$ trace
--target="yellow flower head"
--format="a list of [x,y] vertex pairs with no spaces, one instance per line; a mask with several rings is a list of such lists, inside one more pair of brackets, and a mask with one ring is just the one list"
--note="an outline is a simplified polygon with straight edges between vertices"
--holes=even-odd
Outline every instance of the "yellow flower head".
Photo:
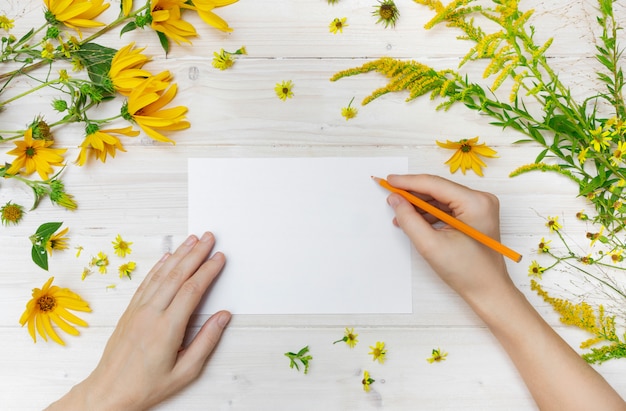
[[237,0],[194,0],[193,3],[198,14],[205,23],[219,30],[226,32],[233,32],[232,28],[229,27],[227,22],[213,12],[213,9],[229,5],[239,1]]
[[8,31],[14,27],[14,21],[13,19],[9,19],[6,15],[0,15],[0,28],[8,32]]
[[386,29],[389,25],[393,28],[395,26],[396,22],[399,17],[400,13],[393,0],[381,0],[379,4],[375,6],[375,10],[372,14],[378,17],[377,23],[382,23]]
[[383,364],[386,358],[385,357],[387,352],[385,348],[385,343],[383,342],[376,342],[375,346],[369,346],[372,351],[367,354],[369,354],[373,356],[373,361],[379,360],[379,363]]
[[122,235],[117,234],[116,239],[112,242],[115,253],[117,255],[122,258],[130,254],[131,254],[132,250],[130,247],[133,243],[133,242],[124,241],[121,236]]
[[28,323],[28,330],[34,342],[36,342],[36,330],[41,337],[48,342],[48,336],[54,341],[61,345],[65,345],[64,341],[60,338],[52,326],[53,323],[70,335],[79,335],[79,331],[73,325],[87,327],[87,323],[83,320],[77,317],[68,310],[87,312],[91,311],[89,305],[80,296],[68,289],[51,285],[55,277],[51,277],[43,286],[42,289],[37,288],[33,289],[32,295],[32,299],[27,303],[26,308],[19,321],[22,326]]
[[158,77],[146,78],[139,86],[132,91],[128,98],[127,104],[122,107],[122,114],[125,119],[134,122],[150,137],[157,141],[175,143],[157,130],[172,131],[185,129],[190,127],[190,123],[184,119],[188,107],[180,106],[164,109],[164,107],[172,101],[177,92],[177,88],[176,84],[171,85],[168,89]]
[[112,58],[111,65],[108,75],[115,90],[122,95],[128,96],[132,90],[136,88],[144,79],[153,76],[149,71],[142,69],[144,64],[150,61],[150,57],[144,55],[142,52],[145,48],[134,49],[134,43],[131,43],[126,46],[118,50]]
[[484,143],[478,145],[478,136],[471,139],[462,139],[457,142],[452,142],[448,140],[444,143],[437,141],[437,145],[444,148],[457,150],[453,155],[445,164],[449,164],[451,173],[455,173],[460,167],[463,174],[470,169],[474,171],[478,176],[483,176],[482,167],[486,167],[486,164],[481,160],[480,156],[487,157],[496,157],[497,152],[489,147]]
[[369,392],[370,390],[370,385],[375,382],[370,376],[369,372],[366,370],[365,369],[362,381],[362,384],[364,391]]
[[437,348],[432,350],[431,355],[427,360],[429,363],[440,362],[445,360],[448,354],[448,353],[443,351],[439,348]]
[[334,18],[334,19],[329,25],[329,31],[334,34],[341,33],[343,33],[343,28],[348,26],[348,24],[346,24],[347,19],[348,18],[345,17],[341,18]]
[[87,135],[79,147],[81,149],[76,160],[76,165],[83,166],[86,162],[89,154],[105,163],[108,155],[115,158],[116,150],[126,151],[121,142],[114,134],[119,134],[131,137],[137,136],[139,133],[130,126],[122,129],[110,129],[96,130]]
[[136,269],[136,263],[132,261],[127,262],[129,263],[125,263],[121,265],[120,265],[118,269],[120,278],[127,277],[130,279],[131,277],[132,272]]
[[151,0],[151,5],[150,7],[152,19],[151,28],[156,31],[162,33],[169,38],[173,39],[178,45],[182,42],[190,43],[189,37],[195,37],[197,33],[193,25],[181,19],[181,8],[193,9],[193,6],[186,4],[186,0]]
[[54,54],[55,48],[53,44],[49,41],[45,41],[42,46],[41,57],[48,60],[53,60],[55,56]]
[[590,142],[591,145],[596,152],[600,152],[609,147],[612,140],[611,132],[609,130],[605,130],[600,126],[594,130],[591,130],[590,132],[592,139]]
[[51,24],[57,24],[62,23],[66,26],[75,29],[78,34],[81,35],[80,28],[90,28],[102,26],[105,24],[94,20],[98,16],[109,7],[109,4],[103,4],[105,0],[44,0],[44,4],[48,10],[45,13],[46,20]]
[[52,235],[48,240],[45,247],[49,255],[53,255],[52,254],[54,250],[61,250],[68,249],[68,244],[69,238],[65,236],[70,229],[66,227],[65,229],[59,232]]
[[586,162],[588,150],[589,150],[589,147],[584,147],[586,148],[581,149],[577,156],[580,163],[582,165]]
[[292,98],[294,94],[292,90],[293,88],[293,84],[291,80],[287,81],[282,81],[281,83],[277,83],[275,87],[275,91],[277,96],[282,100],[284,101],[288,98]]
[[533,260],[530,265],[528,271],[528,275],[532,277],[534,277],[541,278],[543,273],[546,269],[546,268],[540,266],[538,262],[534,260]]
[[345,330],[344,337],[341,339],[334,342],[332,343],[335,344],[339,342],[345,342],[350,348],[354,348],[357,343],[358,343],[358,338],[357,340],[358,334],[354,333],[354,328],[347,328],[346,326]]
[[591,239],[590,246],[591,247],[599,240],[603,238],[603,234],[605,227],[603,226],[602,225],[600,231],[596,233],[592,233],[588,232],[587,234],[587,238]]
[[614,150],[613,155],[611,158],[611,162],[614,166],[618,166],[624,161],[624,157],[626,157],[626,142],[622,142],[620,141],[617,145],[616,149]]
[[21,221],[25,213],[23,208],[21,205],[12,203],[10,201],[0,208],[0,219],[3,225],[7,225],[12,224],[16,225]]
[[358,113],[357,109],[351,106],[352,103],[354,99],[354,97],[353,97],[347,107],[342,107],[341,112],[342,116],[346,119],[346,121],[351,119],[355,117]]
[[231,54],[227,52],[222,48],[219,53],[215,52],[213,53],[214,57],[212,61],[212,65],[216,68],[221,70],[225,70],[229,68],[234,64],[234,60]]
[[105,274],[107,271],[107,267],[109,264],[108,256],[104,253],[101,250],[96,257],[92,257],[92,259],[89,264],[92,267],[98,267],[98,271],[102,274]]
[[29,175],[36,171],[40,176],[42,180],[48,180],[48,175],[53,172],[52,166],[61,166],[64,159],[62,155],[68,149],[58,149],[48,148],[53,144],[53,140],[34,140],[32,137],[32,128],[29,128],[24,134],[24,140],[13,142],[17,147],[7,152],[7,154],[18,156],[7,170],[7,174],[15,174],[23,170],[24,175]]
[[622,262],[624,258],[623,258],[622,254],[624,250],[620,248],[621,249],[615,249],[608,253],[611,259],[611,261],[615,264]]
[[558,231],[563,227],[559,224],[558,220],[558,216],[552,217],[548,216],[548,222],[547,220],[546,225],[550,230],[550,232],[553,232]]
[[552,241],[550,240],[546,240],[542,237],[540,242],[538,246],[538,252],[541,253],[545,253],[549,252],[550,247],[549,244]]

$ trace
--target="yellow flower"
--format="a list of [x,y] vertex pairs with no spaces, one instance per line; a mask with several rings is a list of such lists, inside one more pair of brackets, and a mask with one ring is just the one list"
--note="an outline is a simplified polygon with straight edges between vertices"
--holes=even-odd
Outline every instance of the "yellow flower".
[[590,247],[594,247],[593,246],[598,240],[602,238],[602,235],[604,231],[605,227],[603,226],[601,226],[601,228],[599,232],[597,233],[587,233],[587,238],[589,238],[591,240]]
[[334,342],[332,343],[335,344],[339,342],[345,342],[350,348],[354,348],[354,347],[358,342],[358,334],[354,333],[354,328],[347,328],[346,326],[345,330],[344,337],[341,339]]
[[133,243],[133,242],[124,241],[119,233],[116,237],[115,241],[112,242],[114,250],[116,255],[123,258],[127,255],[131,254],[132,251],[130,247]]
[[329,31],[334,34],[337,34],[338,32],[343,33],[343,28],[348,26],[348,24],[346,24],[347,19],[348,18],[345,17],[341,18],[335,18],[329,25]]
[[227,22],[217,15],[212,12],[213,9],[229,5],[239,1],[237,0],[194,0],[193,3],[198,14],[204,22],[215,28],[225,32],[233,32],[232,28],[229,27]]
[[376,342],[375,346],[369,346],[372,351],[367,354],[369,354],[373,356],[373,361],[379,360],[378,361],[382,364],[384,363],[386,354],[387,352],[385,348],[385,343],[383,342]]
[[541,253],[548,253],[550,248],[548,244],[552,241],[550,240],[546,240],[542,237],[540,242],[538,246],[538,251]]
[[610,131],[604,130],[601,126],[593,130],[590,131],[592,138],[590,142],[591,145],[596,152],[600,152],[606,148],[608,148],[612,139]]
[[131,274],[136,268],[136,263],[132,261],[128,262],[121,265],[120,265],[118,269],[120,278],[126,277],[131,278]]
[[467,169],[472,169],[477,175],[482,176],[482,167],[486,167],[486,164],[481,160],[479,156],[488,157],[496,157],[497,152],[489,147],[484,143],[477,145],[478,137],[470,139],[462,139],[457,142],[452,142],[448,140],[444,143],[437,141],[437,145],[444,148],[457,150],[449,160],[444,164],[449,164],[451,173],[455,173],[460,168],[464,175]]
[[181,8],[193,9],[193,6],[186,4],[186,0],[151,0],[151,13],[152,19],[151,28],[156,31],[162,33],[169,38],[173,39],[178,45],[182,42],[190,43],[189,37],[195,37],[197,33],[193,25],[181,19]]
[[61,250],[68,249],[68,244],[69,238],[65,236],[70,229],[66,227],[65,229],[59,232],[52,235],[48,240],[45,247],[49,255],[52,255],[53,250]]
[[102,274],[105,274],[107,271],[107,267],[109,264],[108,257],[105,253],[101,252],[99,252],[97,256],[98,257],[92,257],[92,259],[89,264],[89,265],[93,267],[93,266],[98,267],[98,271]]
[[23,208],[21,205],[12,203],[9,200],[5,205],[0,208],[0,219],[2,224],[6,225],[13,224],[15,225],[19,223],[23,217],[25,213]]
[[576,218],[582,221],[586,221],[589,220],[588,214],[584,213],[584,210],[580,210],[582,211],[576,213]]
[[622,249],[615,249],[608,253],[611,259],[611,261],[615,264],[616,264],[623,261],[623,257],[622,254],[624,250]]
[[541,278],[543,273],[546,269],[540,266],[538,262],[535,260],[533,260],[530,265],[528,271],[528,275],[532,277],[534,277]]
[[81,149],[76,160],[76,165],[83,166],[86,162],[89,153],[104,163],[106,162],[107,154],[114,158],[116,154],[116,150],[126,151],[123,146],[120,140],[112,134],[120,134],[132,137],[136,136],[140,133],[130,126],[122,129],[106,129],[94,131],[87,135],[79,147]]
[[92,274],[92,270],[87,267],[85,267],[81,275],[81,280],[83,280],[84,281],[86,277]]
[[615,166],[619,166],[624,160],[625,155],[626,157],[626,142],[620,142],[619,141],[611,159],[611,163]]
[[399,17],[399,11],[396,6],[393,0],[381,0],[377,6],[375,6],[375,10],[372,14],[378,17],[377,23],[382,22],[385,28],[390,27],[388,26],[394,27],[396,22]]
[[50,41],[46,41],[43,45],[41,53],[41,58],[51,60],[55,57],[54,53],[55,49],[53,44]]
[[80,28],[90,28],[102,26],[105,24],[93,20],[109,7],[109,4],[103,4],[104,0],[43,0],[47,10],[45,14],[47,21],[51,24],[55,24],[62,23],[66,26],[75,29],[79,35],[81,35]]
[[354,99],[354,97],[353,97],[347,107],[342,108],[341,111],[342,116],[346,119],[346,121],[353,118],[358,114],[358,110],[350,105],[352,104],[352,103]]
[[584,149],[580,150],[580,152],[578,154],[578,159],[581,165],[585,163],[587,158],[587,154],[589,149],[589,147],[585,147]]
[[7,170],[7,174],[15,174],[24,168],[24,174],[29,175],[36,171],[43,180],[48,180],[48,176],[53,170],[51,166],[61,166],[64,159],[62,155],[68,149],[58,149],[48,148],[53,144],[53,140],[33,140],[32,135],[32,128],[29,128],[24,134],[24,141],[15,141],[16,148],[7,152],[7,154],[18,156]]
[[277,83],[275,87],[275,91],[277,95],[280,99],[284,101],[288,98],[292,98],[294,94],[292,90],[293,88],[293,84],[291,80],[287,81],[282,81],[281,83]]
[[14,27],[14,20],[10,19],[5,15],[0,15],[0,28],[8,32],[10,29]]
[[171,85],[168,89],[158,77],[151,77],[146,79],[134,90],[130,94],[127,102],[122,109],[122,115],[126,120],[133,121],[150,137],[158,141],[174,143],[174,141],[161,134],[158,130],[171,131],[185,129],[190,127],[189,122],[185,120],[185,114],[187,111],[187,107],[179,106],[162,110],[163,107],[170,103],[175,96],[177,91],[176,84]]
[[551,232],[559,231],[562,227],[558,222],[558,216],[552,217],[548,216],[548,220],[545,225],[550,229],[550,233]]
[[35,288],[32,292],[32,299],[27,303],[26,308],[19,321],[22,326],[28,323],[28,330],[34,342],[36,342],[36,330],[45,341],[48,341],[48,336],[60,345],[65,345],[64,341],[60,338],[52,326],[53,323],[70,335],[79,335],[79,331],[73,325],[87,327],[87,323],[83,320],[77,317],[68,310],[87,312],[91,311],[89,305],[77,294],[66,288],[61,288],[57,286],[50,286],[55,277],[51,277],[43,286],[42,289]]
[[215,52],[213,53],[214,57],[212,61],[212,65],[216,68],[221,70],[225,70],[229,68],[234,64],[234,60],[230,53],[225,52],[222,48],[219,53]]
[[121,0],[121,4],[122,12],[124,16],[128,16],[130,13],[132,9],[133,5],[133,0]]
[[432,350],[431,355],[427,360],[429,363],[440,362],[445,360],[448,354],[447,352],[443,352],[440,348],[437,348]]
[[[143,65],[151,59],[141,53],[145,48],[134,49],[134,42],[118,50],[112,58],[111,65],[108,75],[112,83],[115,90],[122,95],[128,96],[132,90],[138,86],[144,79],[153,76],[150,72],[142,69]],[[169,72],[167,77],[169,80]]]
[[373,380],[370,376],[369,372],[366,370],[365,369],[362,381],[362,384],[364,391],[369,392],[370,390],[370,385],[376,380]]

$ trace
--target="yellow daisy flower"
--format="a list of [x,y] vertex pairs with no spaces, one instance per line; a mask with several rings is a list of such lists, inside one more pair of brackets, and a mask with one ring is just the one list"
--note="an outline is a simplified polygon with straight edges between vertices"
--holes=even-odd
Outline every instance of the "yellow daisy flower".
[[552,241],[550,240],[546,240],[542,237],[538,246],[538,252],[541,253],[545,253],[549,252],[550,247],[549,244]]
[[0,220],[3,225],[11,225],[9,224],[17,225],[22,219],[25,213],[24,209],[21,205],[13,203],[9,200],[5,205],[0,208]]
[[237,0],[194,0],[193,3],[198,14],[205,23],[219,30],[226,32],[233,32],[232,28],[229,27],[227,22],[217,15],[212,12],[213,9],[229,5],[239,1]]
[[591,240],[590,245],[590,247],[593,247],[596,242],[600,239],[603,238],[603,233],[606,227],[602,226],[599,232],[595,233],[591,233],[589,232],[586,234],[587,238]]
[[615,166],[619,166],[623,161],[624,163],[624,157],[626,157],[626,142],[620,142],[619,141],[611,159],[611,163]]
[[107,267],[109,264],[108,256],[104,253],[101,250],[96,257],[92,257],[92,259],[89,264],[92,267],[98,267],[98,271],[102,274],[105,274],[107,271]]
[[28,323],[28,330],[34,342],[36,342],[35,329],[45,341],[48,341],[48,336],[54,341],[61,345],[65,345],[64,341],[60,338],[52,326],[53,323],[70,335],[79,335],[79,331],[73,325],[87,327],[87,323],[73,314],[69,310],[87,312],[91,312],[89,305],[80,296],[68,289],[51,285],[55,277],[50,277],[47,282],[43,285],[42,289],[36,288],[32,290],[32,299],[27,303],[26,308],[19,321],[22,326]]
[[53,255],[52,254],[54,250],[61,250],[68,249],[68,244],[69,238],[65,236],[70,229],[66,227],[65,229],[59,232],[52,235],[48,240],[45,247],[49,255]]
[[108,155],[115,157],[117,150],[126,152],[121,142],[114,134],[119,134],[134,137],[139,135],[139,131],[133,130],[130,125],[129,127],[118,129],[106,129],[94,131],[87,135],[80,145],[80,151],[76,161],[76,165],[83,166],[86,162],[89,154],[105,163]]
[[52,60],[53,60],[55,56],[54,54],[55,48],[53,44],[49,41],[47,41],[43,43],[42,50],[40,54],[43,59]]
[[366,370],[365,369],[362,381],[362,384],[364,391],[369,392],[370,390],[370,385],[375,382],[370,376],[369,372]]
[[540,266],[538,262],[535,260],[533,260],[530,265],[528,271],[528,275],[532,277],[536,277],[541,279],[543,273],[546,269],[545,268]]
[[24,141],[14,141],[16,147],[6,153],[18,157],[12,162],[10,167],[6,170],[7,174],[15,174],[24,169],[24,174],[29,175],[36,171],[43,180],[48,180],[48,175],[53,172],[52,166],[61,166],[64,159],[62,155],[68,149],[58,149],[48,148],[53,144],[53,140],[33,140],[32,135],[32,128],[29,128],[24,134]]
[[13,19],[9,19],[6,15],[0,15],[0,28],[8,32],[8,31],[14,27],[14,21]]
[[197,33],[193,25],[181,19],[181,8],[193,9],[193,6],[186,4],[186,0],[151,0],[151,5],[150,7],[152,19],[151,28],[156,31],[162,33],[173,40],[178,44],[182,42],[190,43],[189,37],[195,37]]
[[367,354],[369,354],[373,356],[373,361],[379,360],[379,363],[383,364],[386,358],[385,357],[387,352],[385,348],[385,343],[383,342],[376,342],[375,346],[369,346],[372,351]]
[[131,278],[131,274],[136,268],[136,263],[132,261],[128,262],[121,265],[120,265],[118,269],[120,278],[126,277]]
[[358,334],[354,333],[354,328],[347,328],[346,326],[345,330],[344,337],[341,339],[334,342],[332,343],[335,344],[339,342],[345,342],[350,348],[354,348],[358,341],[357,336],[358,338]]
[[433,349],[431,355],[427,360],[429,363],[440,362],[445,360],[448,354],[448,353],[443,351],[439,348],[435,349]]
[[612,138],[610,131],[604,130],[601,126],[590,132],[592,139],[590,142],[591,145],[596,152],[600,152],[609,147],[611,142]]
[[219,53],[215,52],[213,53],[214,57],[212,61],[212,65],[216,68],[221,70],[225,70],[229,68],[234,64],[234,60],[231,55],[231,54],[227,52],[222,48]]
[[624,258],[623,258],[622,254],[624,250],[622,249],[615,249],[608,253],[613,263],[616,264],[623,261]]
[[119,233],[116,237],[115,241],[112,242],[114,250],[116,255],[123,258],[127,255],[131,254],[132,250],[130,247],[133,243],[133,242],[124,241]]
[[586,148],[581,149],[577,157],[581,165],[582,165],[586,162],[588,153],[589,147],[584,147]]
[[146,79],[135,89],[130,94],[127,102],[122,108],[122,114],[125,119],[134,122],[150,137],[158,141],[174,143],[174,141],[161,134],[158,130],[171,131],[185,129],[190,127],[190,123],[185,120],[185,114],[188,110],[187,107],[181,106],[165,109],[162,108],[170,103],[177,93],[177,87],[174,83],[168,89],[158,77],[151,77]]
[[151,58],[141,53],[145,48],[134,49],[134,42],[118,50],[113,57],[111,62],[111,66],[108,73],[114,88],[117,92],[123,95],[128,96],[132,90],[138,86],[144,79],[153,76],[149,71],[142,69],[143,65],[148,62]]
[[558,216],[552,217],[548,216],[548,220],[545,225],[550,229],[550,233],[551,232],[559,231],[562,227],[558,222]]
[[348,24],[346,24],[347,19],[348,18],[345,17],[341,18],[334,18],[334,19],[329,25],[329,31],[334,34],[341,33],[343,33],[343,28],[348,26]]
[[354,97],[353,97],[347,107],[343,107],[341,110],[341,114],[346,120],[346,121],[351,119],[355,117],[358,113],[357,109],[351,106],[352,103],[354,99]]
[[477,144],[478,137],[470,139],[462,139],[456,143],[448,140],[444,143],[437,141],[437,145],[443,148],[456,150],[452,157],[444,164],[450,164],[450,172],[455,173],[460,167],[463,174],[465,174],[466,170],[471,169],[479,176],[483,176],[482,167],[486,167],[486,164],[481,160],[480,156],[487,157],[496,157],[497,152],[489,147],[485,143]]
[[80,28],[90,28],[103,26],[104,23],[93,20],[109,7],[109,3],[105,4],[103,0],[44,0],[44,4],[47,10],[45,13],[46,20],[51,24],[55,24],[62,23],[66,26],[75,29],[78,34],[81,35]]
[[282,81],[281,83],[277,83],[275,87],[275,91],[277,96],[282,100],[284,101],[288,98],[292,98],[294,94],[292,90],[293,88],[293,83],[290,79],[289,81]]

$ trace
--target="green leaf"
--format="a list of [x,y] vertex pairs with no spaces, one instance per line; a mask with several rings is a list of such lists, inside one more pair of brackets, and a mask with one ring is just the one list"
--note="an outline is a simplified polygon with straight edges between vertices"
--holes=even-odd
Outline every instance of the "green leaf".
[[42,238],[48,239],[61,227],[63,223],[61,222],[49,222],[41,225],[40,225],[35,234],[39,237]]
[[135,30],[137,28],[137,24],[133,21],[130,22],[124,26],[120,32],[120,37],[124,34],[131,31]]
[[168,38],[167,37],[164,33],[157,31],[156,33],[159,39],[161,45],[166,54],[170,53],[169,52],[170,47]]
[[33,245],[31,252],[32,261],[41,268],[48,271],[48,256],[44,247],[40,246]]
[[542,150],[535,160],[535,163],[537,163],[541,162],[546,155],[548,151],[548,149],[543,149],[545,150]]
[[111,61],[118,50],[103,46],[96,43],[84,43],[76,53],[81,63],[87,70],[89,77],[99,91],[105,96],[107,96],[113,93],[109,85],[110,81],[108,74],[111,68]]

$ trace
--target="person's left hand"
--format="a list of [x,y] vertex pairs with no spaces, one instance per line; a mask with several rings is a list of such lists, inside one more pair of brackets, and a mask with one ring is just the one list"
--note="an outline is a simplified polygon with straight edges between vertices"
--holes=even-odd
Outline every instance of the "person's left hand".
[[75,387],[57,403],[51,405],[49,409],[114,410],[144,410],[162,401],[188,384],[199,375],[208,357],[214,349],[230,319],[230,312],[220,311],[209,318],[188,346],[182,347],[189,319],[207,289],[224,266],[225,258],[222,253],[215,253],[210,259],[206,259],[215,244],[212,233],[205,233],[200,240],[192,235],[171,255],[167,254],[154,266],[140,285],[121,318],[107,344],[99,364],[89,377]]

